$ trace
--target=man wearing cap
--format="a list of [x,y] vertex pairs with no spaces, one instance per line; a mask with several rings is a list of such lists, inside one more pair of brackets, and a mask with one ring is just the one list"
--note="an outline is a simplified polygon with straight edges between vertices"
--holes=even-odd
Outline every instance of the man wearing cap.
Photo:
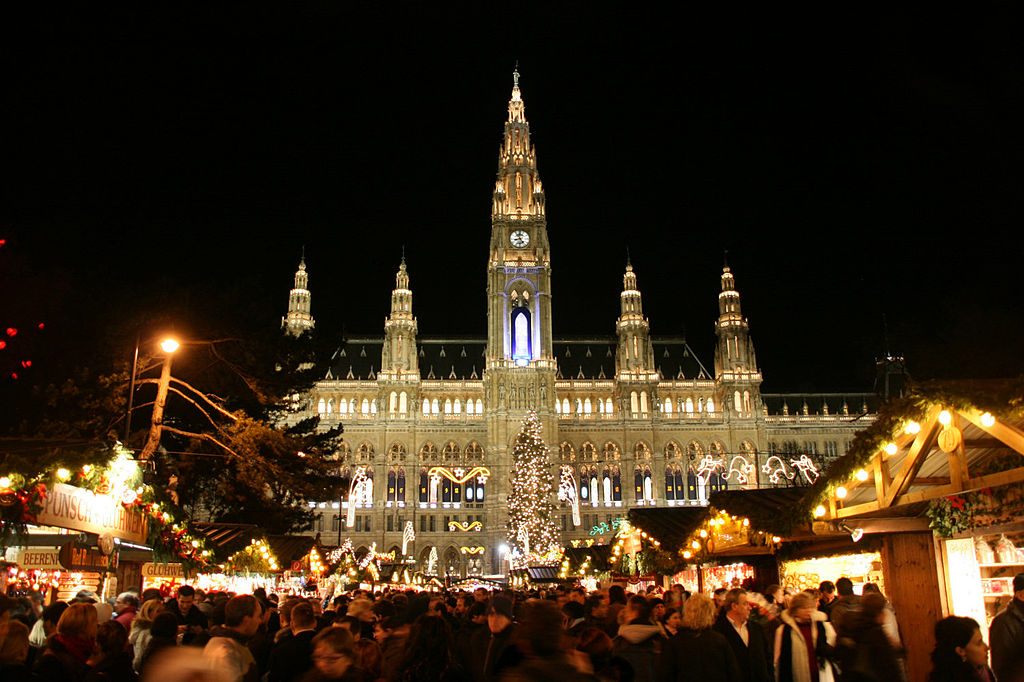
[[487,627],[481,628],[473,635],[470,652],[469,670],[475,682],[492,682],[498,679],[504,670],[517,664],[522,657],[512,640],[515,632],[513,621],[513,605],[508,597],[498,594],[491,597],[487,611]]
[[1024,573],[1018,573],[1013,580],[1014,597],[1007,606],[993,620],[990,627],[989,640],[991,651],[992,668],[998,682],[1024,682]]

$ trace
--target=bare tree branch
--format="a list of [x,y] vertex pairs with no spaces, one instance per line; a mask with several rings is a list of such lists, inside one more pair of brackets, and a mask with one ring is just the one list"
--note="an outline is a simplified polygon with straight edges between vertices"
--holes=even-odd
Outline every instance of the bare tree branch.
[[226,437],[230,435],[222,429],[212,418],[208,412],[194,400],[173,386],[169,386],[169,391],[173,392],[192,404],[196,409],[202,413],[216,430]]
[[197,433],[181,430],[165,425],[160,425],[160,431],[168,431],[175,434],[187,437],[203,439],[213,443],[235,457],[242,459],[241,455],[236,452],[225,444],[220,442],[215,438],[207,434]]

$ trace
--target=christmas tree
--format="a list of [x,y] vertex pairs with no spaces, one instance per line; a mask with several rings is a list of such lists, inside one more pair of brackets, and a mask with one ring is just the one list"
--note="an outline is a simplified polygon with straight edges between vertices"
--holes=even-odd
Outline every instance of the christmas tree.
[[554,521],[553,483],[549,449],[542,438],[541,423],[535,412],[528,411],[512,448],[512,478],[508,500],[509,516],[507,528],[507,536],[514,568],[532,565],[544,565],[556,563],[562,554],[560,536]]

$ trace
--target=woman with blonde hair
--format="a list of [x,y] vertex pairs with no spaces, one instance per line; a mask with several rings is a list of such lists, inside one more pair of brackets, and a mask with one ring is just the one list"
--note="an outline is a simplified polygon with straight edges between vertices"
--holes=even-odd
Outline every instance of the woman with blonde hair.
[[133,667],[136,672],[141,671],[141,661],[147,649],[152,635],[151,630],[153,622],[157,615],[164,611],[164,602],[160,599],[150,599],[145,602],[132,622],[129,638],[129,643],[133,648]]
[[697,681],[704,682],[739,682],[742,678],[734,652],[725,637],[712,629],[716,615],[713,601],[706,595],[697,593],[691,596],[683,605],[683,618],[678,633],[665,644],[659,665],[657,679],[669,682]]
[[775,632],[774,659],[777,682],[832,682],[835,678],[831,660],[834,655],[836,634],[831,624],[827,622],[827,616],[816,608],[817,598],[812,592],[806,591],[793,596],[789,608],[780,615],[781,624]]
[[87,662],[95,647],[97,631],[97,611],[91,603],[77,603],[71,605],[61,616],[57,624],[56,632],[47,641],[46,648],[34,667],[34,672],[38,678],[54,682],[75,681],[83,679],[87,668]]

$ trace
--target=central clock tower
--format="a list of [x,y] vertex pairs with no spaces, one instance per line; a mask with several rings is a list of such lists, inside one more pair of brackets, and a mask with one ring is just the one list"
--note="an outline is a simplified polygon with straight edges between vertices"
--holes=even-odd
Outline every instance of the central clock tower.
[[[543,437],[550,447],[558,442],[554,387],[557,370],[552,348],[550,249],[546,227],[545,200],[516,70],[499,157],[499,165],[492,201],[492,221],[487,274],[488,337],[484,375],[485,415],[490,446],[486,457],[493,476],[508,480],[511,462],[510,448],[526,412],[534,409],[543,423]],[[496,519],[503,518],[505,499],[493,499]],[[502,542],[497,535],[494,547]],[[501,520],[494,531],[505,525]]]

